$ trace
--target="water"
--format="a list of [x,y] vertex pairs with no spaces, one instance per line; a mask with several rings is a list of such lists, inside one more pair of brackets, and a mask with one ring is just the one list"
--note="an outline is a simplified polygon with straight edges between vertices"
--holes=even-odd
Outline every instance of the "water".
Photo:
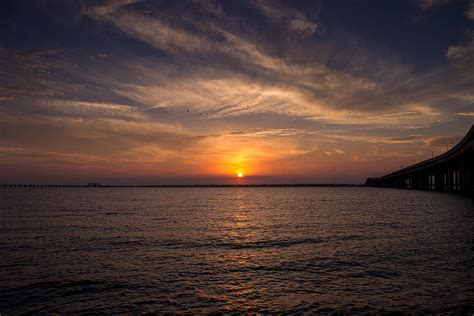
[[255,312],[330,313],[335,312],[376,314],[396,311],[404,313],[474,313],[474,201],[466,197],[439,193],[370,188],[149,188],[45,189],[0,189],[0,314],[38,313],[84,313],[97,312],[118,313],[141,312]]

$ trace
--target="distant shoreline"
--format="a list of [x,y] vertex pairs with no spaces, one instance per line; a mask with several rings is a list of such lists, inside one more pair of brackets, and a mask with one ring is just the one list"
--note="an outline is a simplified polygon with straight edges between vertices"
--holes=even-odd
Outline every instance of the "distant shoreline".
[[167,184],[163,185],[104,185],[92,186],[88,185],[66,184],[63,185],[53,184],[1,184],[0,187],[7,188],[56,188],[66,188],[70,187],[79,188],[181,188],[210,188],[255,187],[363,187],[363,184],[200,184],[178,185]]

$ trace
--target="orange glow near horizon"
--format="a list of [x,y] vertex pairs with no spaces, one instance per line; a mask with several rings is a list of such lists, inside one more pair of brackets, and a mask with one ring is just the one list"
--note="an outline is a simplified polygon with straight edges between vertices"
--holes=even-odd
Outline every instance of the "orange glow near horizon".
[[250,160],[247,154],[240,153],[238,154],[234,154],[229,157],[223,157],[223,160],[227,162],[222,164],[224,173],[228,175],[229,174],[234,174],[238,179],[242,178],[249,172],[249,168],[251,169],[249,164]]

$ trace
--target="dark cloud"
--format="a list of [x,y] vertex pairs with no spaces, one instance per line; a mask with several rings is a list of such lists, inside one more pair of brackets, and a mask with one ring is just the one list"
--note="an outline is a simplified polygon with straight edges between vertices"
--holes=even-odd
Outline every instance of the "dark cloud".
[[431,147],[440,147],[444,148],[446,146],[452,147],[460,141],[464,135],[457,135],[453,136],[448,136],[438,137],[431,141],[430,144]]
[[416,0],[418,3],[421,9],[426,10],[431,10],[436,9],[450,2],[452,0]]
[[32,48],[21,51],[16,53],[15,56],[21,60],[21,61],[30,60],[38,60],[41,56],[50,55],[55,55],[60,53],[64,50],[62,48],[58,48],[51,47],[47,48]]

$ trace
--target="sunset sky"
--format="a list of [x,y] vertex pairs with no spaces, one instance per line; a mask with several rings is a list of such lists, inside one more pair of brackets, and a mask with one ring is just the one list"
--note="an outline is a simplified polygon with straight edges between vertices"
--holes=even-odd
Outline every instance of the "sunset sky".
[[78,183],[97,182],[115,184],[271,183],[363,183],[368,176],[376,176],[443,152],[460,140],[474,122],[474,1],[435,0],[347,1],[150,1],[125,0],[107,1],[58,1],[2,1],[0,13],[0,183]]

